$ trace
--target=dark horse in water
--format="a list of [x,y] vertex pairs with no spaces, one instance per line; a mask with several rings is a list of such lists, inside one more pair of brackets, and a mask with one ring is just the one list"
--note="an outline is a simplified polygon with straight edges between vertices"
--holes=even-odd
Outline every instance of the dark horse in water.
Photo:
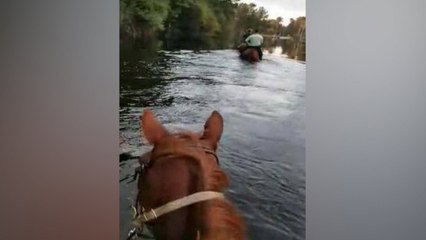
[[228,200],[224,197],[223,192],[228,185],[228,178],[219,166],[219,160],[216,154],[216,150],[223,131],[223,118],[217,111],[213,112],[205,123],[203,131],[199,134],[189,132],[169,133],[147,108],[140,117],[141,133],[153,147],[152,151],[141,156],[139,162],[141,166],[139,171],[138,190],[135,209],[135,223],[140,230],[145,225],[150,229],[156,239],[161,240],[246,240],[245,225],[237,211]]
[[243,60],[244,60],[248,61],[252,63],[260,61],[260,60],[259,54],[256,49],[247,47],[245,44],[242,44],[237,47],[237,48],[240,54],[240,58]]

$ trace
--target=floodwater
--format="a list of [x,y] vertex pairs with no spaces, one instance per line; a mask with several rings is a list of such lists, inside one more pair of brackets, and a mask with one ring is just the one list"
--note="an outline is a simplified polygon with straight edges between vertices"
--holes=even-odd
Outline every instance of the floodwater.
[[[185,129],[201,131],[204,123],[213,110],[218,110],[224,118],[224,130],[218,151],[221,166],[230,179],[231,185],[226,194],[243,216],[247,226],[249,238],[257,240],[292,239],[305,239],[305,86],[306,66],[303,62],[287,59],[283,55],[265,52],[263,61],[253,64],[241,61],[235,50],[223,50],[195,53],[191,51],[157,51],[153,53],[138,49],[129,49],[121,53],[120,100],[120,121],[121,151],[137,156],[151,148],[139,138],[139,117],[144,107],[149,107],[168,129]],[[124,240],[130,228],[131,205],[137,190],[133,176],[136,160],[120,161],[120,239]]]

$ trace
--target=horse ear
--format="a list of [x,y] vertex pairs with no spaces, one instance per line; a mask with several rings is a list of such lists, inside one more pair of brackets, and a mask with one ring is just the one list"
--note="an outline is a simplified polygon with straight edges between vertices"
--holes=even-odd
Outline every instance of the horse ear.
[[207,120],[204,126],[204,130],[202,138],[207,140],[215,146],[219,141],[221,137],[223,130],[223,119],[219,112],[215,111],[213,111],[209,118]]
[[168,135],[167,131],[162,125],[155,117],[152,112],[148,109],[144,109],[144,111],[140,118],[141,135],[145,137],[148,141],[151,144],[155,144],[159,141],[164,137]]

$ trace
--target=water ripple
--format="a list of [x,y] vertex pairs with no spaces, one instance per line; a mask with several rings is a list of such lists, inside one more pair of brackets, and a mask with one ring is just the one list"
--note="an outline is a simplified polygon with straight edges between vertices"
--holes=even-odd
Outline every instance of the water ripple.
[[[120,137],[125,140],[120,146],[121,151],[136,156],[151,148],[139,137],[139,117],[144,107],[150,107],[168,129],[188,129],[201,132],[206,117],[214,110],[219,110],[224,118],[225,127],[218,153],[223,168],[231,180],[231,185],[226,193],[243,216],[247,224],[250,239],[305,239],[305,148],[304,144],[305,78],[306,65],[280,56],[265,53],[263,62],[256,64],[250,64],[240,61],[233,50],[197,52],[183,51],[161,51],[158,56],[150,59],[122,60],[120,87]],[[134,197],[136,186],[131,180],[136,160],[120,161],[120,225],[125,231],[129,224],[129,197]]]

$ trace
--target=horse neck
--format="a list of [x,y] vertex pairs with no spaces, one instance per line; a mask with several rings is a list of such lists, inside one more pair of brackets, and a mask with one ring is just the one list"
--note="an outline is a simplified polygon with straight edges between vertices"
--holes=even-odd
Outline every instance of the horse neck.
[[236,211],[228,202],[221,200],[212,200],[209,202],[203,203],[203,208],[202,221],[202,227],[200,230],[200,239],[205,240],[240,240],[245,239],[245,232],[244,225],[241,218]]
[[[206,202],[200,203],[201,207],[201,212],[198,212],[197,220],[201,223],[199,231],[200,231],[200,239],[205,240],[240,240],[245,238],[244,233],[245,231],[243,221],[233,206],[227,201],[214,199]],[[204,177],[204,189],[197,191],[213,191],[222,192],[228,185],[228,180],[225,174],[221,170],[217,168]]]
[[[186,208],[186,224],[185,229],[182,233],[183,238],[176,238],[179,239],[210,240],[240,240],[245,239],[245,231],[243,221],[235,209],[228,201],[219,199],[214,199],[208,201],[195,204]],[[217,169],[206,174],[201,165],[194,161],[189,161],[188,170],[192,182],[187,195],[204,191],[213,191],[222,192],[228,185],[228,180],[225,174],[219,169]]]

